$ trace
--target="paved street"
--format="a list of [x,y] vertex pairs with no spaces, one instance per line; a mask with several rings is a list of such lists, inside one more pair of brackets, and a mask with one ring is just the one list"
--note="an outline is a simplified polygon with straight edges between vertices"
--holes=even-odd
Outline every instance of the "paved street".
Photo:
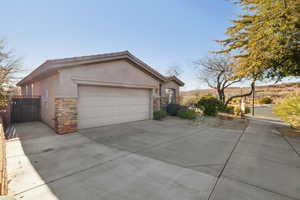
[[[270,105],[255,106],[254,110],[255,112],[255,116],[256,118],[260,118],[274,120],[280,120],[280,118],[276,115],[275,114],[273,111],[273,109],[274,105],[268,104]],[[250,105],[251,113],[248,114],[248,116],[252,116],[252,105],[251,107]]]

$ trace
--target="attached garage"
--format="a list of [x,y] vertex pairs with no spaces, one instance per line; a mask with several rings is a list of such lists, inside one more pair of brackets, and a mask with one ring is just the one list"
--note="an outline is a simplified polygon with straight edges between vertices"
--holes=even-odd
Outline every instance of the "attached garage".
[[107,125],[150,119],[153,117],[153,111],[160,109],[161,104],[165,105],[171,102],[179,103],[179,87],[185,84],[175,77],[166,77],[161,74],[145,63],[127,51],[120,52],[68,58],[49,60],[46,61],[17,84],[21,89],[22,95],[27,96],[41,96],[41,119],[51,127],[59,134],[71,133],[81,129],[97,127]]
[[80,129],[96,127],[113,124],[135,121],[149,119],[150,117],[150,90],[148,89],[123,88],[113,87],[87,86],[81,86],[80,84],[79,89],[78,112],[78,128]]

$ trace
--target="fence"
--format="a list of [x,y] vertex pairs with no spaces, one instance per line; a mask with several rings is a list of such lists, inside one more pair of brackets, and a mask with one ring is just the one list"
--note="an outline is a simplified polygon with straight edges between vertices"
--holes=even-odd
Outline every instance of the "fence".
[[13,97],[11,101],[11,122],[13,123],[22,122],[39,121],[40,119],[40,98],[38,97],[25,97],[19,98]]
[[6,142],[5,137],[3,123],[1,115],[0,117],[0,195],[6,195],[7,193],[7,180],[6,163]]

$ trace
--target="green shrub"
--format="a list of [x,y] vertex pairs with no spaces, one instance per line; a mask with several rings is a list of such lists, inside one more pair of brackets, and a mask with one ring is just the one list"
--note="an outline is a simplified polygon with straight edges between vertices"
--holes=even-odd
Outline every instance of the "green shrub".
[[196,119],[197,115],[197,113],[193,110],[185,108],[181,108],[178,112],[178,116],[181,118],[186,119]]
[[167,116],[167,115],[166,111],[162,110],[158,110],[160,111],[154,111],[153,115],[153,119],[156,120],[161,120]]
[[245,114],[247,114],[251,112],[251,111],[250,107],[246,106],[245,109]]
[[182,106],[178,104],[168,104],[166,110],[168,115],[175,116],[176,116],[178,112],[183,106]]
[[300,95],[294,94],[293,94],[284,99],[273,108],[274,111],[276,115],[278,115],[281,119],[295,128],[300,128]]
[[261,104],[270,104],[274,101],[272,99],[268,97],[265,97],[259,100],[260,105]]
[[203,110],[203,114],[209,116],[215,116],[218,112],[219,111],[224,110],[224,106],[221,101],[220,101],[216,98],[212,96],[204,96],[198,101],[197,106],[197,107]]

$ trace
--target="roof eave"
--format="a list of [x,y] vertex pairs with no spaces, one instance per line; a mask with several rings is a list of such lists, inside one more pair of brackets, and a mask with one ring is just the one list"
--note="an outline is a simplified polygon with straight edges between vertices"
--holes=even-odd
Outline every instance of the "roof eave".
[[181,85],[181,87],[185,85],[185,83],[175,76],[169,76],[171,77],[167,77],[167,80],[176,82],[180,87]]
[[[128,51],[124,51],[122,52],[96,55],[92,56],[87,56],[70,58],[64,59],[48,60],[46,61],[16,84],[17,86],[21,86],[25,84],[29,83],[35,80],[39,77],[43,75],[43,73],[46,77],[48,72],[50,75],[52,71],[56,71],[62,68],[64,68],[85,64],[90,64],[100,62],[110,61],[120,59],[127,59],[139,66],[147,72],[159,80],[163,82],[169,80],[151,67],[133,55]],[[47,64],[49,68],[48,70],[47,68]]]

